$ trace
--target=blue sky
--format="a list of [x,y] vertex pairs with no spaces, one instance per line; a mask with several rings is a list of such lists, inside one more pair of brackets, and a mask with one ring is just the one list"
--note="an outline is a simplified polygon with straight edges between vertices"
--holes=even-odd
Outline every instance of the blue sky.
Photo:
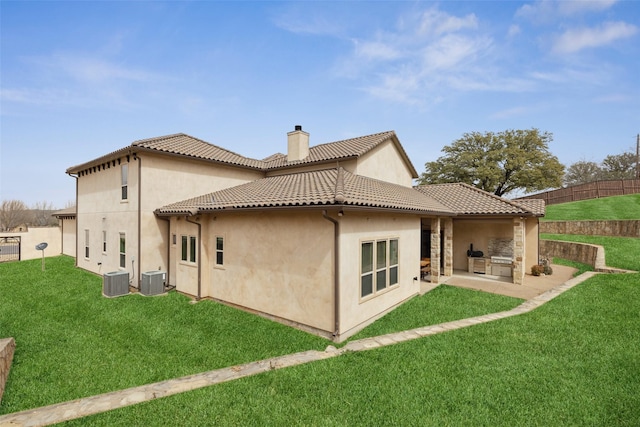
[[443,154],[440,150],[467,132],[538,128],[554,134],[550,149],[565,166],[580,160],[601,161],[606,155],[635,150],[636,134],[640,132],[640,1],[366,2],[250,2],[0,1],[1,60],[0,199],[21,199],[30,205],[45,200],[60,208],[75,198],[75,182],[64,170],[145,138],[183,132],[249,157],[260,158],[286,150],[286,133],[299,124],[310,133],[312,145],[394,129],[418,171]]

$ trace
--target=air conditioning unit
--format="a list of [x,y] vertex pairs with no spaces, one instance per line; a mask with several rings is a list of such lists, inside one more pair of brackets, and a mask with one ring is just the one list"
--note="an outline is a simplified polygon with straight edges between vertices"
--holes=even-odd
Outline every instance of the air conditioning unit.
[[103,295],[108,297],[112,297],[129,294],[129,273],[125,271],[117,271],[103,274]]
[[165,280],[166,274],[164,271],[151,271],[142,273],[142,280],[140,289],[140,293],[147,296],[152,295],[156,295],[164,293]]

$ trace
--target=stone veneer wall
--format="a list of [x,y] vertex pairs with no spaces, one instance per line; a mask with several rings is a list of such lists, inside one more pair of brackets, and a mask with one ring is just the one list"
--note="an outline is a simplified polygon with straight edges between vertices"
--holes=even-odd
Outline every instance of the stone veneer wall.
[[569,234],[592,235],[628,237],[633,237],[640,238],[640,220],[592,220],[590,221],[540,221],[539,227],[541,233],[556,234]]
[[440,241],[440,236],[441,228],[440,217],[431,220],[431,274],[431,283],[440,283],[440,258],[441,254]]
[[548,240],[540,240],[540,253],[542,257],[550,260],[554,257],[566,259],[590,265],[595,268],[598,257],[598,252],[599,246],[595,245],[571,242]]
[[0,401],[1,401],[5,389],[5,385],[8,378],[9,372],[11,365],[15,348],[15,340],[12,338],[8,338],[4,339],[0,339]]

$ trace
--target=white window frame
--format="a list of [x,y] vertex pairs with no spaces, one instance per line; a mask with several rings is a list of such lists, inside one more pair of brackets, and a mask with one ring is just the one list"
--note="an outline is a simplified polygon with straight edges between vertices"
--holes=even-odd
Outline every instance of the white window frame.
[[126,163],[121,165],[121,201],[127,201],[128,199],[128,163]]
[[126,233],[120,231],[119,236],[119,246],[118,244],[119,252],[119,267],[123,269],[126,269]]
[[85,241],[84,250],[85,248],[84,257],[86,260],[90,259],[90,233],[89,229],[85,229],[84,231],[85,237]]
[[[217,267],[224,267],[224,253],[225,237],[222,235],[215,235],[215,246],[214,265]],[[219,246],[219,244],[220,243],[223,245]]]
[[[367,300],[398,286],[399,282],[399,237],[392,237],[390,238],[364,240],[360,242],[360,271],[359,292],[360,300]],[[370,246],[370,259],[365,263],[363,257],[365,246]],[[365,295],[365,282],[367,290]]]
[[181,235],[180,238],[181,247],[180,248],[180,262],[193,265],[197,264],[197,258],[198,244],[196,236],[190,235]]

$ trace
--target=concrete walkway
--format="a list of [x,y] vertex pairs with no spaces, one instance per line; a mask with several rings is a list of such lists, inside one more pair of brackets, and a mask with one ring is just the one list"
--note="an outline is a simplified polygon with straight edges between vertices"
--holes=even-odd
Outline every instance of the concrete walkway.
[[43,426],[79,418],[124,407],[151,400],[197,389],[269,371],[340,356],[349,352],[370,350],[436,334],[518,315],[531,311],[596,274],[592,272],[587,272],[528,300],[519,306],[511,310],[464,319],[350,342],[340,349],[330,346],[324,351],[307,351],[220,369],[104,394],[84,398],[20,412],[0,416],[0,427],[11,426]]

